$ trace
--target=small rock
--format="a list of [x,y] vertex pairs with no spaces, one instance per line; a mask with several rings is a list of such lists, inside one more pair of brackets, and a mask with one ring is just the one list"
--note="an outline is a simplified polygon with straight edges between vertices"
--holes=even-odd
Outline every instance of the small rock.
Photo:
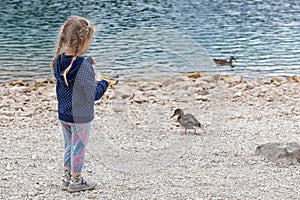
[[48,80],[43,78],[38,78],[33,80],[35,81],[33,82],[40,83],[48,83]]
[[272,84],[274,82],[282,82],[283,80],[282,79],[277,77],[275,77],[271,78],[271,80]]
[[226,76],[222,78],[224,82],[230,85],[231,86],[233,86],[243,82],[243,78],[240,76]]
[[31,112],[22,112],[18,114],[20,115],[18,116],[25,117],[30,117],[34,114]]
[[162,83],[163,88],[164,87],[167,87],[172,84],[173,84],[173,83],[172,79],[165,79]]
[[12,91],[13,91],[21,93],[25,93],[29,91],[30,89],[28,87],[24,86],[14,86],[9,89]]
[[292,82],[293,79],[292,78],[287,76],[286,78],[286,82]]
[[125,112],[126,110],[123,105],[117,105],[119,106],[114,105],[112,108],[113,111],[119,113]]
[[180,83],[175,83],[171,85],[170,84],[169,90],[172,91],[184,90],[186,91],[191,88],[192,88],[191,85],[191,83],[186,82],[182,82]]
[[280,86],[281,84],[281,82],[274,81],[273,84],[277,86]]
[[15,112],[9,111],[3,111],[2,110],[1,115],[8,116],[10,117],[15,116]]
[[177,78],[168,78],[163,81],[161,85],[163,86],[161,87],[170,87],[168,86],[172,85],[176,83],[183,82],[185,81],[183,78],[179,77]]
[[246,88],[247,89],[253,89],[254,87],[255,86],[251,83],[247,83]]
[[27,85],[29,89],[29,91],[34,91],[38,89],[37,85],[33,82],[31,83],[30,83]]
[[257,97],[261,96],[260,92],[256,91],[252,93],[251,92],[252,96]]
[[189,73],[185,74],[187,77],[196,79],[201,77],[201,76],[200,72],[191,72],[193,73]]
[[142,95],[137,94],[137,95],[134,96],[132,100],[133,101],[140,104],[143,103],[149,102],[149,99]]
[[197,95],[196,98],[198,100],[204,101],[208,101],[210,99],[206,96],[201,95]]
[[131,90],[131,87],[121,87],[123,88],[119,88],[115,90],[113,95],[109,98],[113,99],[121,97],[119,98],[123,99],[132,98],[134,95]]
[[294,75],[293,77],[292,75],[292,80],[293,80],[298,83],[300,82],[300,77],[296,75]]
[[200,79],[196,79],[196,81],[192,83],[192,86],[196,88],[201,87],[199,88],[205,87],[209,84],[208,83]]
[[51,84],[55,84],[56,82],[56,78],[54,77],[52,78],[50,78],[49,81]]
[[262,84],[262,80],[259,78],[256,79],[252,80],[251,79],[250,83],[253,84],[254,87],[260,87]]
[[6,167],[6,171],[13,171],[14,169],[12,165],[10,164],[12,163],[8,163]]
[[152,83],[148,82],[144,82],[146,83],[141,83],[143,84],[139,85],[138,89],[139,87],[140,91],[144,91],[155,90],[159,87],[159,85]]
[[239,91],[235,93],[234,95],[235,99],[237,97],[241,97],[242,95],[242,91]]
[[271,84],[271,79],[263,79],[261,80],[262,84],[263,85],[267,85]]
[[10,82],[6,83],[6,87],[10,87],[14,86],[14,82],[12,81],[8,81]]
[[6,88],[1,88],[0,92],[1,96],[8,96],[10,93],[10,89]]
[[25,86],[25,83],[21,80],[17,80],[19,81],[13,82],[13,86]]
[[205,95],[209,94],[209,92],[208,88],[204,87],[200,88],[195,89],[195,93],[201,95]]
[[262,87],[261,89],[261,93],[265,93],[270,90],[268,89],[270,88],[264,87]]
[[285,143],[272,142],[261,145],[260,145],[256,148],[255,153],[258,155],[262,156],[268,160],[280,166],[286,167],[297,163],[300,161],[300,146],[298,143],[294,142],[290,143]]
[[216,74],[212,76],[215,81],[216,81],[220,80],[221,76],[220,74]]
[[43,78],[36,78],[38,79],[34,79],[34,81],[35,85],[41,87],[42,86],[46,86],[48,84],[48,80]]
[[211,76],[203,76],[200,78],[203,82],[204,81],[207,83],[211,83],[217,81]]
[[272,83],[277,86],[280,86],[283,80],[277,77],[273,77],[271,80],[271,84]]

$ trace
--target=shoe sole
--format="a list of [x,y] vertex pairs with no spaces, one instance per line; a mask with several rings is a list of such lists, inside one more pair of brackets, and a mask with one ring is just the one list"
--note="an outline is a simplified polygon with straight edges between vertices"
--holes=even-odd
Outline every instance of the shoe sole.
[[69,189],[68,187],[68,192],[72,193],[75,192],[84,191],[89,190],[93,190],[96,186],[98,184],[94,184],[96,185],[93,185],[89,187],[83,188],[85,189],[80,188],[76,189]]
[[63,185],[61,186],[61,190],[65,191],[68,190],[68,187]]

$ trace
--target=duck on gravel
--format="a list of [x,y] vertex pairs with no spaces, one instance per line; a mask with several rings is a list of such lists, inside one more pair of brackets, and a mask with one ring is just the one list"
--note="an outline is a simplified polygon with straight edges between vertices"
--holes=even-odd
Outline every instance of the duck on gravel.
[[191,114],[184,114],[183,110],[178,108],[178,109],[175,110],[173,115],[171,118],[175,117],[174,116],[178,116],[177,120],[181,126],[183,126],[185,128],[185,132],[184,133],[186,134],[187,129],[194,129],[194,134],[196,134],[196,128],[201,128],[201,123],[197,120],[195,116]]

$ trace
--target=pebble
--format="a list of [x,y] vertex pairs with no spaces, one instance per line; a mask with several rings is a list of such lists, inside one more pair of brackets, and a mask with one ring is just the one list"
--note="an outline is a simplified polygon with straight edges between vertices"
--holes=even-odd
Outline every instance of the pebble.
[[204,76],[200,78],[200,80],[208,83],[211,83],[216,81],[215,77],[209,76]]
[[12,165],[10,164],[12,163],[8,163],[6,167],[6,171],[13,171],[14,169]]
[[261,93],[265,93],[269,91],[269,88],[265,87],[263,87],[260,89]]
[[232,96],[236,98],[237,97],[241,97],[242,95],[242,91],[239,91],[237,92]]
[[298,83],[300,82],[300,77],[296,75],[294,75],[294,77],[293,75],[291,79]]
[[246,88],[249,89],[253,89],[254,87],[255,86],[251,83],[247,83],[247,84]]
[[12,87],[11,86],[10,91],[15,92],[24,93],[30,91],[28,87],[24,86],[17,86],[17,85]]
[[196,79],[201,77],[201,74],[198,72],[191,72],[193,73],[188,73],[184,75],[187,76],[187,77]]
[[209,94],[209,89],[205,87],[201,87],[203,88],[196,88],[194,91],[195,93],[201,95],[205,95]]
[[231,86],[233,86],[243,82],[243,78],[240,76],[224,76],[222,79],[223,81]]
[[208,101],[210,99],[206,96],[201,95],[197,95],[196,98],[198,100],[204,101]]

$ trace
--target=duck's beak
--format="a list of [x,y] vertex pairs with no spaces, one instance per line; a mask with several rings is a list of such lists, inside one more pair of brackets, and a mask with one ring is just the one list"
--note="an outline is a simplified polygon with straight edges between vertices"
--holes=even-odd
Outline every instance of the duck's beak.
[[173,118],[176,114],[175,113],[170,117]]

